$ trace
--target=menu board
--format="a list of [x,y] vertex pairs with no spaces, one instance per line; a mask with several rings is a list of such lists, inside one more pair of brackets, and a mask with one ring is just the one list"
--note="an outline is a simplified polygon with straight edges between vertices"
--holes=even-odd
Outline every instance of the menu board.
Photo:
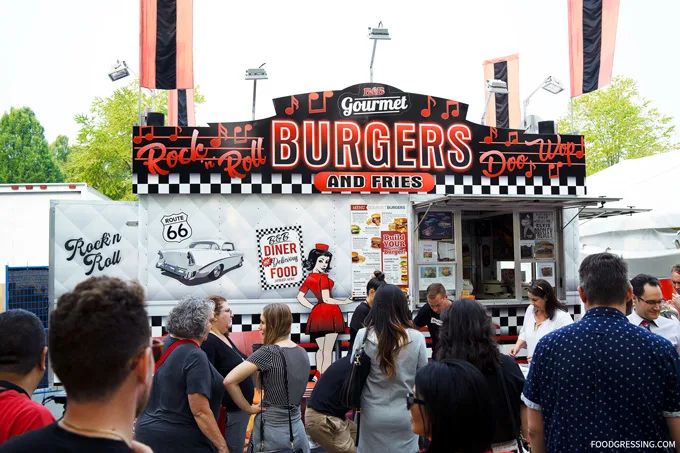
[[351,205],[352,289],[352,297],[366,297],[366,283],[373,277],[375,270],[380,270],[386,274],[386,282],[406,287],[408,283],[408,245],[407,240],[408,234],[407,205]]
[[423,265],[419,266],[419,290],[424,292],[431,283],[442,283],[447,291],[451,291],[455,290],[455,265],[451,264],[452,265]]
[[549,263],[536,263],[537,269],[536,268],[537,279],[543,279],[549,282],[551,286],[556,287],[555,270],[555,265],[554,261]]
[[555,260],[555,212],[520,212],[520,255],[522,260]]
[[419,239],[424,240],[453,240],[453,214],[450,212],[429,212],[427,213],[420,213],[418,217],[419,225],[418,229],[419,233]]
[[382,245],[382,269],[387,282],[399,285],[408,285],[408,237],[407,233],[401,233],[390,231],[381,231]]

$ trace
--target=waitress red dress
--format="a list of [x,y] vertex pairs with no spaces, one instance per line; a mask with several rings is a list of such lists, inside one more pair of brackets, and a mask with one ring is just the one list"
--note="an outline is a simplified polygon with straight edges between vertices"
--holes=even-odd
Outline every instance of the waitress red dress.
[[307,321],[306,334],[317,333],[345,333],[345,325],[344,318],[340,309],[337,305],[323,302],[322,290],[328,290],[332,298],[332,289],[334,282],[329,278],[327,274],[317,273],[310,273],[300,288],[300,292],[306,293],[311,290],[318,302],[312,310]]

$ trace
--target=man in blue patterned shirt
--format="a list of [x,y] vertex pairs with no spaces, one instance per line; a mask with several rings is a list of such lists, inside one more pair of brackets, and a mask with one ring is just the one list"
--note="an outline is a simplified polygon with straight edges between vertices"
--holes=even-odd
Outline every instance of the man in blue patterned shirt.
[[622,259],[607,253],[587,256],[579,268],[580,283],[578,293],[587,311],[581,321],[557,330],[545,336],[536,347],[522,397],[528,408],[528,425],[533,452],[611,452],[616,451],[663,452],[673,440],[680,453],[680,356],[668,340],[630,323],[624,314],[626,301],[632,299],[632,289],[627,278],[627,265]]

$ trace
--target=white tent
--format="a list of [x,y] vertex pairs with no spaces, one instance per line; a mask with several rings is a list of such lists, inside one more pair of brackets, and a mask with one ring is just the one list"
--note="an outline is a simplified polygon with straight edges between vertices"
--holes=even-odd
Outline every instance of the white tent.
[[606,196],[612,198],[622,198],[619,202],[605,204],[607,208],[619,207],[624,208],[650,209],[653,211],[628,215],[580,221],[580,229],[581,259],[590,254],[606,251],[622,256],[628,262],[630,276],[645,272],[661,278],[669,278],[671,265],[680,263],[680,203],[676,202],[675,191],[680,182],[680,150],[643,158],[624,161],[589,177],[587,181],[588,197]]

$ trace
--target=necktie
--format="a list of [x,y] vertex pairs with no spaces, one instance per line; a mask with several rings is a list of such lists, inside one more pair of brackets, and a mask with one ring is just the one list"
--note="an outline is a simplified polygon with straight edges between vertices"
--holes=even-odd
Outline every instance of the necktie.
[[651,331],[651,322],[647,320],[643,320],[640,324],[640,326],[650,331]]

